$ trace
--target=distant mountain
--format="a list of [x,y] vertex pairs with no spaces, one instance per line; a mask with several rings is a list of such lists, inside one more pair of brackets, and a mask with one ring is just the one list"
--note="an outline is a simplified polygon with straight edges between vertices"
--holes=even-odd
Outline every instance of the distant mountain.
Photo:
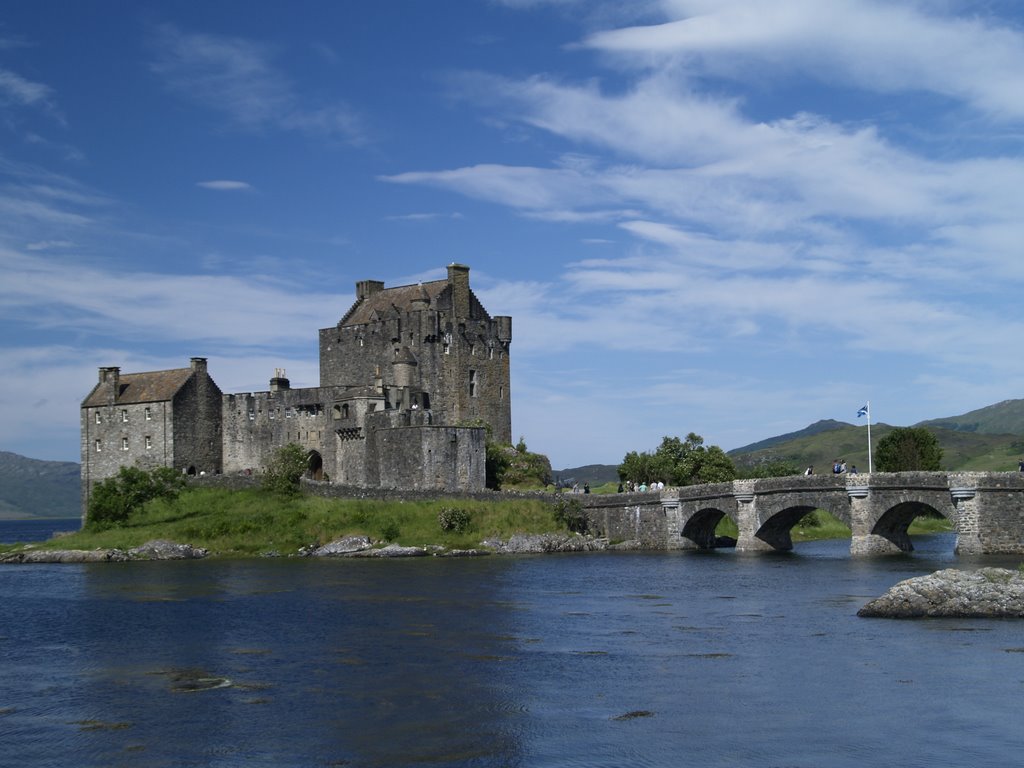
[[565,469],[553,472],[554,478],[563,483],[583,483],[587,482],[594,485],[610,482],[618,482],[618,464],[593,464],[579,467]]
[[[728,453],[741,473],[760,464],[786,460],[801,468],[812,465],[816,473],[829,473],[835,460],[845,460],[849,469],[856,465],[862,473],[868,469],[867,426],[846,425],[840,428],[810,433],[803,431],[794,439],[762,441],[754,446],[768,443],[768,447],[750,451],[739,449]],[[1017,469],[1017,462],[1024,453],[1024,436],[1009,434],[987,434],[926,426],[934,434],[943,450],[942,467],[948,470],[977,471],[1009,471]],[[895,428],[880,422],[871,426],[872,442],[874,446]]]
[[0,450],[0,518],[6,519],[38,517],[57,518],[80,517],[80,464],[73,462],[58,462],[37,460]]
[[829,419],[816,422],[801,430],[762,440],[758,442],[729,451],[729,455],[750,453],[767,449],[779,444],[805,437],[810,437],[822,433],[854,426],[848,423]]
[[955,431],[994,435],[1003,434],[1024,435],[1024,399],[1007,400],[957,416],[923,421],[916,425],[931,428],[938,428]]
[[[1024,454],[1024,399],[1007,400],[957,416],[923,421],[912,426],[927,427],[935,434],[943,450],[942,467],[948,470],[975,471],[1013,471]],[[867,427],[864,423],[857,425],[835,420],[820,420],[800,430],[765,439],[727,452],[741,474],[761,464],[782,461],[790,462],[800,469],[813,465],[817,473],[829,473],[835,459],[845,460],[849,469],[855,465],[862,472],[868,470]],[[592,484],[617,480],[617,465],[596,464],[562,470],[555,475],[570,482],[588,481]],[[874,446],[895,427],[883,423],[871,424],[872,442]]]

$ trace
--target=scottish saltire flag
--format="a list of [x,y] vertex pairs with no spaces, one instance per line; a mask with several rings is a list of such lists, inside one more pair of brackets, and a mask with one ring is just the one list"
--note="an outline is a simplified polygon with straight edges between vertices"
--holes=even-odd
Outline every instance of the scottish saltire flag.
[[867,415],[869,411],[867,404],[858,410],[857,415],[858,418]]

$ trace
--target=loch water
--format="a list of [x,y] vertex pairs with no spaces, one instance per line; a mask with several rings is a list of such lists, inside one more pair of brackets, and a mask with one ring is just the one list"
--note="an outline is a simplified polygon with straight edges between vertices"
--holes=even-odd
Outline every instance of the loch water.
[[857,608],[899,580],[945,567],[1016,566],[1016,560],[956,558],[951,534],[917,538],[915,554],[851,560],[844,540],[801,544],[790,554],[694,553],[617,553],[383,561],[289,559],[0,567],[0,764],[17,766],[745,766],[796,768],[887,766],[1004,766],[1017,764],[1024,749],[1024,625],[1013,621],[959,620],[894,621],[857,618]]

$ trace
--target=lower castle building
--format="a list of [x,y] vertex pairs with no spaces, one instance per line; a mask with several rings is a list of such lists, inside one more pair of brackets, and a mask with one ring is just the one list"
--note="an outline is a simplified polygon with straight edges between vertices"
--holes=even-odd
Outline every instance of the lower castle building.
[[388,288],[380,281],[357,282],[355,302],[335,326],[319,330],[320,387],[292,389],[283,369],[276,370],[267,391],[224,395],[207,370],[205,358],[193,358],[188,368],[123,375],[117,367],[100,367],[98,383],[81,404],[82,499],[86,509],[92,484],[116,474],[121,466],[172,467],[188,474],[261,473],[279,448],[293,442],[307,450],[309,478],[358,487],[473,492],[484,488],[486,428],[496,442],[511,443],[510,367],[511,317],[489,315],[470,288],[468,266],[451,264],[445,280]]

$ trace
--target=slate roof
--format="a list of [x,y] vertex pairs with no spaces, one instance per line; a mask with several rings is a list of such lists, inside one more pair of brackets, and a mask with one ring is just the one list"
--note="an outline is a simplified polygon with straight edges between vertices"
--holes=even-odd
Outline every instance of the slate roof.
[[417,299],[428,299],[432,307],[436,308],[436,300],[449,284],[447,280],[439,280],[413,285],[385,288],[366,298],[357,301],[340,321],[338,326],[365,325],[379,318],[384,318],[393,311],[406,312],[411,311],[413,301]]
[[[121,374],[119,378],[119,392],[116,403],[127,404],[170,401],[185,384],[194,372],[192,368],[184,368],[161,371],[126,374]],[[83,403],[83,407],[99,407],[107,404],[103,386],[98,384]]]

